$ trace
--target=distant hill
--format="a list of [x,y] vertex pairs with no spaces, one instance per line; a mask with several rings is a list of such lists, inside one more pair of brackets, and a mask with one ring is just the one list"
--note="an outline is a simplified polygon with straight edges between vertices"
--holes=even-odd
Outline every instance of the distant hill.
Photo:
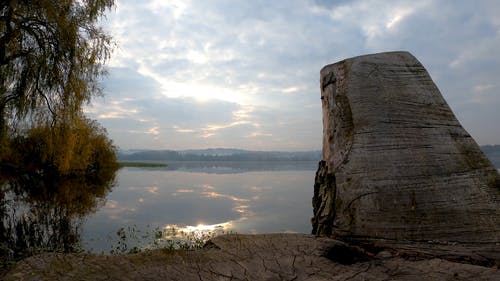
[[488,145],[484,146],[481,146],[482,151],[486,154],[493,164],[498,169],[500,169],[500,145]]
[[254,151],[235,149],[213,148],[215,149],[191,150],[184,150],[180,151],[170,150],[146,150],[120,151],[118,154],[118,161],[160,161],[164,162],[169,161],[254,161],[317,161],[321,160],[321,151],[315,151],[288,152],[280,151]]
[[189,150],[185,150],[177,151],[181,154],[186,155],[190,154],[193,155],[214,155],[221,156],[239,154],[251,152],[253,151],[250,151],[239,149],[215,148],[211,148],[209,149],[205,149]]
[[[162,162],[173,161],[259,161],[318,161],[322,158],[320,150],[312,151],[289,152],[283,151],[254,151],[237,149],[215,148],[210,149],[186,150],[174,151],[176,150],[134,150],[120,151],[118,154],[118,161],[158,161]],[[500,145],[488,145],[480,147],[497,169],[500,169]]]

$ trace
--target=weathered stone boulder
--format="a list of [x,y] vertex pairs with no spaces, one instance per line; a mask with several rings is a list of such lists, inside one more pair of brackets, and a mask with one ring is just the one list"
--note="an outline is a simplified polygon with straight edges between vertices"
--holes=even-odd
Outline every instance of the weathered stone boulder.
[[408,52],[390,52],[350,58],[324,67],[321,71],[321,94],[323,113],[323,159],[317,172],[313,202],[314,211],[313,224],[313,234],[350,238],[377,238],[402,241],[441,241],[471,243],[500,243],[500,179],[499,174],[468,133],[463,129],[422,64]]

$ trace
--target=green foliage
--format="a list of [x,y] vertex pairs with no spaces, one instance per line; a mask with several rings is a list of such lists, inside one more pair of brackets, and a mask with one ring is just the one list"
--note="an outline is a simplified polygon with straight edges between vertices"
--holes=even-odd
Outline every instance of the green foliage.
[[57,123],[54,127],[47,123],[43,123],[29,129],[26,135],[17,137],[13,143],[16,148],[17,156],[10,158],[17,159],[21,166],[29,171],[46,172],[51,172],[63,175],[91,175],[107,169],[115,170],[119,167],[116,161],[116,149],[107,136],[106,130],[100,126],[97,122],[83,117],[73,118],[71,123]]
[[[96,122],[83,117],[82,106],[94,96],[101,94],[100,77],[105,74],[104,63],[109,58],[112,47],[111,39],[98,24],[99,19],[114,5],[114,0],[0,0],[0,219],[0,266],[39,251],[61,251],[68,252],[81,251],[75,219],[93,210],[110,188],[118,165],[116,161],[116,150],[103,128]],[[20,201],[25,200],[26,205],[13,206],[7,192]],[[15,180],[7,178],[15,174]],[[28,213],[21,215],[16,214],[24,211]]]
[[11,0],[0,2],[0,159],[4,166],[8,165],[12,166],[27,165],[27,169],[40,169],[51,170],[64,174],[70,174],[76,171],[97,172],[102,165],[116,165],[115,150],[102,128],[95,123],[83,117],[82,106],[94,96],[102,94],[99,79],[105,72],[103,65],[109,57],[112,47],[111,38],[98,26],[98,21],[113,4],[115,0],[48,0],[18,1]]
[[[0,133],[5,132],[7,120],[20,120],[26,117],[37,120],[51,116],[60,115],[59,111],[69,115],[80,112],[82,104],[89,101],[93,95],[100,94],[99,77],[105,73],[103,64],[109,57],[112,45],[110,38],[97,23],[107,9],[113,6],[115,0],[37,0],[29,1],[8,0],[0,2]],[[10,127],[15,127],[16,123],[12,123]]]

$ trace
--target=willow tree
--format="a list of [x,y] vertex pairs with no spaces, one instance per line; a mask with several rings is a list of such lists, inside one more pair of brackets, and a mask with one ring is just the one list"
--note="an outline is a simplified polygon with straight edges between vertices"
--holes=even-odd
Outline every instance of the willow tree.
[[99,78],[105,71],[102,65],[109,57],[112,46],[110,37],[99,25],[99,21],[114,4],[114,0],[2,0],[0,4],[0,141],[5,140],[8,130],[14,135],[19,124],[26,124],[44,118],[50,118],[54,122],[63,122],[81,111],[82,105],[90,101],[91,96],[100,95],[102,90],[99,84]]

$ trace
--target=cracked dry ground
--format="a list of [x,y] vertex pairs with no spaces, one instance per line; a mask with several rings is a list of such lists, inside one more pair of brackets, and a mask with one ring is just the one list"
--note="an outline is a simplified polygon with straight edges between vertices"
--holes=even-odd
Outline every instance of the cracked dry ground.
[[8,280],[500,280],[500,271],[498,267],[498,244],[488,250],[494,255],[493,260],[482,259],[480,254],[463,263],[463,256],[451,254],[448,250],[434,252],[428,248],[419,253],[416,248],[408,247],[401,251],[380,247],[376,250],[351,246],[336,240],[301,234],[232,235],[217,237],[208,242],[205,248],[191,251],[177,251],[157,250],[144,253],[128,255],[62,254],[43,254],[29,258],[17,264],[3,279]]

